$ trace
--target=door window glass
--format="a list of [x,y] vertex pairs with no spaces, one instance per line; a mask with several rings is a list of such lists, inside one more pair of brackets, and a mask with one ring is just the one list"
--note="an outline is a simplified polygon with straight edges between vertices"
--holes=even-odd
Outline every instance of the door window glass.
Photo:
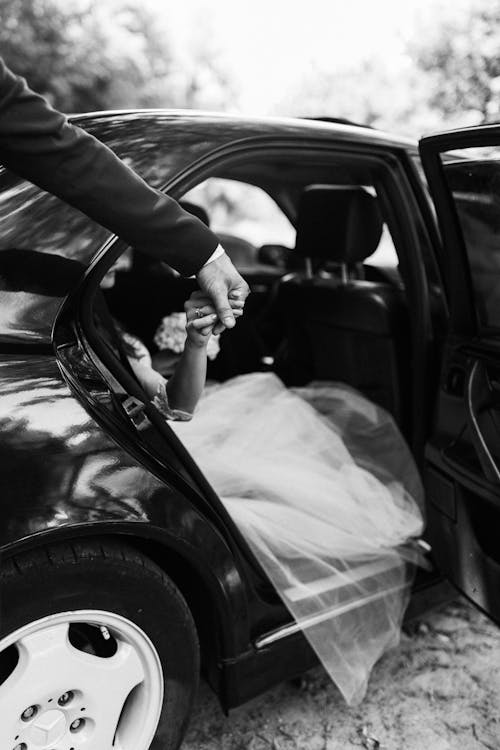
[[463,237],[469,264],[476,308],[480,323],[484,327],[500,330],[500,150],[493,147],[469,149],[443,155],[443,165],[448,186],[452,193]]

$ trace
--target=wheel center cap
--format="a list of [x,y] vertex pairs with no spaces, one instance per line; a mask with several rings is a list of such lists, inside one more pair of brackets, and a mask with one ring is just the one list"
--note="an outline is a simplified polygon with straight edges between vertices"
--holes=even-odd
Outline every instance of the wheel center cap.
[[30,729],[31,741],[36,745],[42,748],[48,747],[50,745],[58,742],[66,731],[67,726],[65,714],[59,710],[48,710],[36,718]]

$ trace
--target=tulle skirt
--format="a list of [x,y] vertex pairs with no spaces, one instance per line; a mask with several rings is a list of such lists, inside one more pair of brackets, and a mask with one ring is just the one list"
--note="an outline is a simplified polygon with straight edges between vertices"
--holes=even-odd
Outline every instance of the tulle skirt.
[[282,599],[348,703],[356,703],[364,697],[370,670],[381,654],[398,643],[402,618],[407,604],[417,555],[414,542],[423,529],[423,496],[419,477],[410,453],[391,417],[351,388],[337,383],[319,383],[303,389],[288,390],[273,373],[255,373],[235,378],[207,390],[191,422],[171,424],[220,497]]

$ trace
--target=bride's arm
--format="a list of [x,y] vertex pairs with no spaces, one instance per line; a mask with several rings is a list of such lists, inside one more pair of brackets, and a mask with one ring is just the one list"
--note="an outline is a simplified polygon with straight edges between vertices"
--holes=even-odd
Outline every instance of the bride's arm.
[[[190,419],[202,393],[205,384],[207,368],[207,347],[218,317],[210,299],[198,291],[191,295],[185,304],[187,322],[186,329],[187,336],[184,349],[175,367],[175,372],[167,380],[151,366],[151,360],[144,357],[128,359],[139,381],[150,398],[168,419]],[[234,314],[236,318],[242,314],[243,302],[238,299],[230,299]]]
[[217,319],[217,315],[210,299],[201,292],[196,290],[189,298],[184,305],[186,316],[186,340],[184,349],[172,375],[166,384],[167,397],[170,408],[187,413],[192,414],[199,400],[205,384],[207,367],[207,346]]
[[[194,334],[187,338],[184,350],[178,361],[174,374],[167,380],[149,364],[146,358],[129,357],[129,361],[134,373],[148,396],[164,414],[167,418],[174,419],[182,418],[187,419],[193,412],[202,392],[206,377],[206,363],[207,359],[206,346],[211,335],[199,335],[207,341],[193,342]],[[217,316],[211,324],[213,326]]]
[[[205,341],[199,342],[194,341],[194,324],[203,321],[206,328],[206,317],[193,322],[192,334],[188,333],[184,350],[176,366],[175,371],[166,384],[166,390],[169,404],[172,409],[192,414],[199,400],[205,384],[207,367],[207,354],[206,349],[211,332],[217,318],[215,314],[210,314],[210,331],[207,335],[199,334]],[[187,328],[189,332],[190,323]]]
[[[198,290],[192,294],[185,304],[185,309],[187,321],[186,329],[187,337],[184,350],[172,376],[168,380],[166,388],[170,408],[192,414],[199,400],[205,384],[207,368],[207,347],[218,317],[210,299]],[[230,303],[236,318],[242,315],[244,302],[239,299],[235,294],[230,295]]]

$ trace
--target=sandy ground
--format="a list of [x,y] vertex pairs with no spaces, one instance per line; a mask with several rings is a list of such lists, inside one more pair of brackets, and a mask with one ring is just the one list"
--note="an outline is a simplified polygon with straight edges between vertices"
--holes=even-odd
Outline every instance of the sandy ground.
[[202,686],[190,729],[182,750],[340,750],[352,748],[394,750],[500,750],[500,630],[486,618],[464,602],[458,601],[428,615],[403,635],[399,648],[385,655],[373,671],[367,696],[362,704],[354,708],[346,707],[336,689],[320,667],[306,674],[299,685],[284,684],[224,716],[209,689]]

